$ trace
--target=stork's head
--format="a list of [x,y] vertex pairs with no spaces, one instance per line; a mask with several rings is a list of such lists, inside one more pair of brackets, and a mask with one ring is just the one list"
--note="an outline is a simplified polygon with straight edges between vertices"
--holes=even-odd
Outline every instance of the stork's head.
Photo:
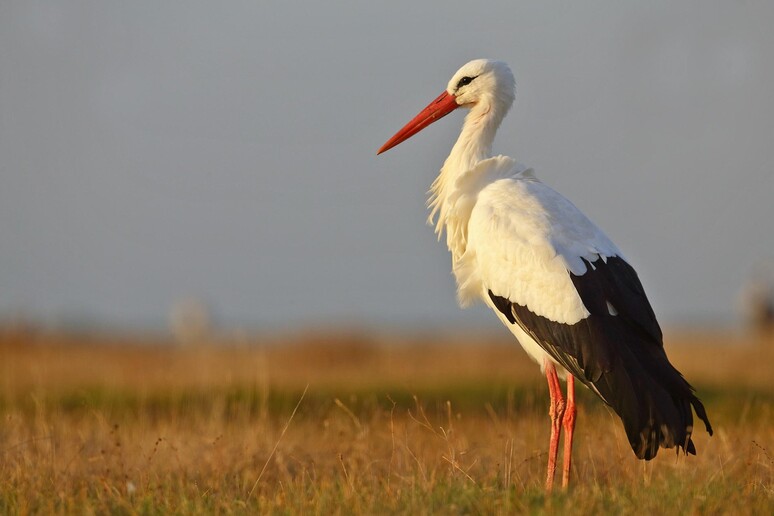
[[445,91],[425,108],[380,148],[377,154],[384,152],[404,141],[423,129],[459,107],[473,107],[479,105],[497,109],[501,116],[505,115],[513,102],[515,95],[515,81],[512,73],[507,64],[503,62],[484,59],[476,59],[465,64],[451,78]]
[[456,103],[460,106],[471,106],[481,102],[493,103],[497,102],[507,111],[514,99],[515,83],[513,75],[508,65],[503,62],[484,59],[478,59],[469,62],[459,69],[450,80],[446,89],[447,93],[454,96]]

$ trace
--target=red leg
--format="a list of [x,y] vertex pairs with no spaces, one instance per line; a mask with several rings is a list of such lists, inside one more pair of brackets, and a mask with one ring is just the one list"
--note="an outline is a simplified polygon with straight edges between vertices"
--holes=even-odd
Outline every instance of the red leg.
[[561,423],[565,409],[565,401],[562,396],[561,388],[556,370],[553,363],[547,362],[545,368],[545,372],[548,383],[551,401],[550,402],[549,415],[551,419],[551,432],[549,450],[548,465],[546,481],[546,490],[550,492],[552,490],[555,473],[561,427]]
[[572,452],[572,444],[577,410],[576,410],[574,386],[574,377],[568,373],[567,378],[567,403],[563,418],[563,425],[565,433],[563,464],[563,480],[562,484],[563,488],[567,488],[569,484]]

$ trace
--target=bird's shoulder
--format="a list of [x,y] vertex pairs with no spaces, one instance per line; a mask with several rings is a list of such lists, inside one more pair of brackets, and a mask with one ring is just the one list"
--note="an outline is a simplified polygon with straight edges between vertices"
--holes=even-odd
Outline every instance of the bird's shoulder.
[[592,262],[601,256],[621,256],[620,251],[604,232],[568,199],[538,179],[532,169],[514,163],[509,173],[493,177],[479,191],[469,220],[469,245],[476,247],[495,246],[522,250],[532,258],[548,262],[558,257],[566,269],[578,276],[587,270],[583,260]]
[[477,295],[488,299],[487,289],[553,321],[572,324],[584,319],[589,314],[572,279],[587,273],[587,264],[621,254],[613,242],[569,200],[539,180],[531,169],[499,157],[483,164],[488,177],[477,191],[467,228],[467,251],[457,267],[457,278],[471,278],[477,281],[462,282],[459,293],[462,303],[472,300]]
[[468,232],[468,246],[471,261],[475,260],[475,264],[482,286],[486,287],[485,301],[494,295],[540,318],[565,325],[573,325],[593,315],[603,317],[621,314],[634,331],[641,332],[660,345],[660,329],[636,273],[613,242],[584,214],[569,200],[537,179],[529,168],[494,180],[481,189],[471,215]]

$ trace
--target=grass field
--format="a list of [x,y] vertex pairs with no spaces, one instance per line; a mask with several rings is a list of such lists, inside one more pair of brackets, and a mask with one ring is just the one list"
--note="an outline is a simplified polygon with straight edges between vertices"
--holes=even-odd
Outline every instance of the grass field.
[[547,390],[538,369],[507,336],[376,335],[353,332],[311,332],[285,337],[227,336],[183,348],[157,336],[51,333],[20,328],[0,331],[0,514],[177,513],[407,513],[537,513],[772,514],[774,507],[774,339],[730,333],[672,332],[665,339],[672,360],[699,391],[717,433],[711,439],[701,430],[694,434],[698,457],[686,457],[663,451],[649,464],[636,460],[627,443],[619,419],[581,387],[572,489],[546,496],[543,486],[548,436]]

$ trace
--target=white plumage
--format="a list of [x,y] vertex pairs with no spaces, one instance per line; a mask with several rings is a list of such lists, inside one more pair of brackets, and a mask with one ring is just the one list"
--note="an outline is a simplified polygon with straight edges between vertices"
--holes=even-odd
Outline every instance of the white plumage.
[[[507,172],[504,167],[491,166],[487,161],[482,162],[490,173],[502,168],[502,177],[492,180],[473,196],[477,197],[469,213],[467,246],[462,254],[455,257],[455,273],[460,289],[460,299],[465,302],[476,296],[488,301],[488,289],[528,308],[534,313],[559,323],[574,324],[589,315],[568,275],[568,270],[579,277],[586,272],[586,266],[581,257],[591,262],[620,254],[614,244],[570,202],[540,181],[528,170],[519,172],[513,164]],[[493,158],[499,162],[506,166],[506,158]]]
[[[378,153],[388,150],[460,106],[469,109],[460,135],[431,189],[430,218],[440,238],[444,231],[458,288],[458,299],[463,306],[480,299],[488,305],[517,338],[524,350],[544,368],[550,387],[552,428],[546,486],[552,488],[561,422],[566,432],[563,484],[569,481],[571,444],[575,418],[574,377],[593,390],[621,416],[632,448],[639,458],[651,459],[660,447],[679,447],[693,454],[691,405],[712,433],[704,409],[690,386],[669,362],[663,350],[661,331],[636,274],[610,239],[567,199],[538,180],[532,171],[505,156],[491,157],[492,140],[515,97],[515,84],[512,73],[505,63],[481,59],[469,62],[454,74],[445,91],[385,144]],[[567,403],[558,387],[557,368],[568,378]]]

